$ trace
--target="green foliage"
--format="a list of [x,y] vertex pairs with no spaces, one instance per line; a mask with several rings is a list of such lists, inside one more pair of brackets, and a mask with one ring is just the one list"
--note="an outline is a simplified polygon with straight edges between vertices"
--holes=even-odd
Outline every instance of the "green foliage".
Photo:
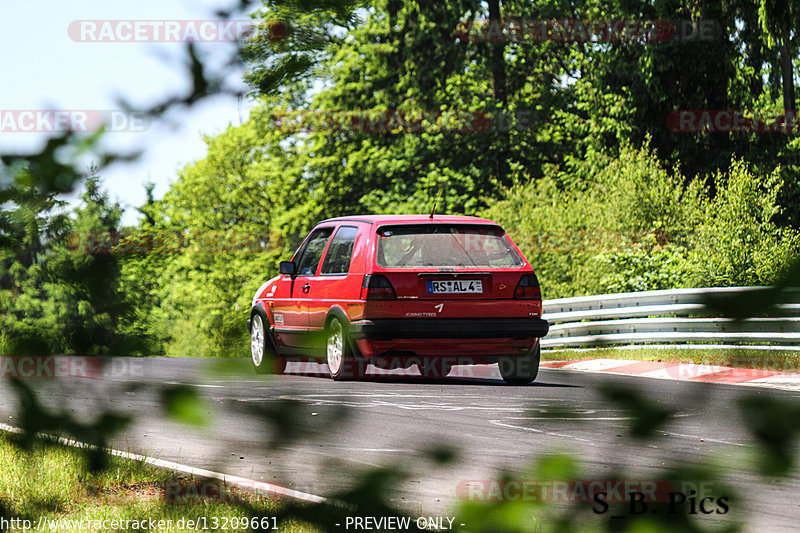
[[52,213],[60,204],[46,195],[37,195],[32,188],[24,190],[30,199],[15,212],[15,217],[22,222],[17,246],[3,252],[0,270],[3,285],[0,289],[0,321],[7,332],[2,347],[3,353],[16,355],[27,354],[36,355],[58,353],[91,355],[131,353],[141,346],[140,338],[120,331],[131,309],[125,295],[118,291],[120,268],[116,258],[107,249],[97,253],[89,253],[80,245],[87,242],[98,242],[117,230],[121,211],[117,204],[112,204],[100,187],[100,181],[93,171],[85,180],[81,206],[75,209],[72,217]]
[[164,199],[142,207],[142,211],[155,213],[151,221],[131,231],[131,239],[143,240],[147,235],[181,241],[181,246],[147,249],[140,253],[123,254],[122,278],[124,290],[138,297],[137,331],[149,331],[157,351],[178,356],[242,356],[247,354],[248,344],[243,325],[250,308],[250,300],[257,287],[277,271],[277,264],[316,220],[303,213],[302,158],[293,156],[292,150],[278,145],[283,139],[276,131],[259,127],[260,111],[256,110],[253,119],[239,127],[231,127],[220,136],[207,138],[208,154],[204,159],[185,168]]
[[[183,236],[185,246],[122,253],[136,233],[108,254],[76,254],[67,236],[118,230],[120,211],[90,178],[82,205],[69,217],[60,215],[54,193],[70,191],[81,175],[74,165],[101,137],[78,138],[70,134],[50,140],[40,154],[3,154],[0,182],[0,353],[167,353],[175,355],[242,355],[247,351],[243,326],[252,293],[319,218],[355,212],[425,211],[441,191],[441,212],[471,213],[483,209],[506,226],[540,272],[546,297],[696,284],[773,283],[797,254],[797,200],[797,170],[773,171],[777,158],[797,153],[797,143],[786,136],[749,133],[688,135],[666,129],[664,116],[677,109],[736,109],[777,104],[792,72],[772,43],[786,45],[788,21],[772,2],[575,2],[401,2],[381,0],[368,4],[363,24],[356,25],[355,2],[311,1],[266,2],[261,17],[286,22],[284,40],[274,25],[242,55],[252,68],[246,79],[262,93],[263,104],[247,123],[208,140],[209,156],[185,169],[164,200],[148,199],[139,233]],[[487,16],[492,5],[508,16],[673,19],[706,17],[720,22],[722,37],[705,42],[678,39],[664,43],[457,42],[456,29],[465,18]],[[352,110],[418,112],[427,110],[486,113],[495,118],[528,113],[525,126],[450,133],[434,123],[421,132],[320,129],[297,133],[276,127],[271,114],[300,109],[314,114]],[[12,381],[22,410],[17,419],[25,432],[17,444],[30,448],[36,433],[63,432],[98,446],[86,450],[89,471],[105,466],[103,448],[128,420],[105,411],[89,422],[75,420],[67,411],[45,409],[29,386]],[[759,397],[738,404],[763,460],[758,471],[768,476],[789,474],[798,432],[796,404]],[[280,517],[302,519],[326,530],[346,513],[372,516],[399,515],[387,494],[405,475],[396,468],[360,471],[351,488],[335,496],[346,505],[287,505]],[[468,503],[459,512],[476,531],[575,530],[587,525],[574,508],[548,515],[541,502]],[[674,410],[633,391],[607,388],[600,392],[631,415],[630,434],[647,443]],[[253,408],[275,433],[274,446],[306,436],[299,403],[287,400]],[[150,110],[156,115],[174,106],[190,105],[220,90],[221,76],[211,76],[190,44],[187,65],[191,89]],[[527,477],[533,479],[575,479],[583,475],[577,458],[555,455],[540,457]],[[169,414],[197,424],[205,419],[191,388],[166,388],[160,395]],[[699,530],[694,516],[639,517],[631,530]],[[667,468],[661,479],[720,479],[711,466]],[[586,526],[618,530],[621,523],[610,520]],[[433,461],[453,460],[453,453],[432,453]],[[247,250],[230,249],[243,235]],[[549,522],[530,524],[541,510]],[[116,157],[99,153],[101,166]],[[327,420],[328,427],[342,427],[340,419]],[[283,100],[269,97],[286,88]],[[0,515],[8,513],[3,497]]]
[[196,389],[188,385],[175,385],[166,387],[161,392],[161,403],[165,412],[169,417],[185,424],[203,427],[209,424],[208,408],[204,400],[199,394]]
[[[252,531],[250,523],[244,524],[244,517],[254,517],[254,524],[269,525],[269,519],[258,519],[273,516],[281,509],[279,502],[215,481],[158,468],[128,458],[110,457],[107,470],[93,474],[87,472],[83,450],[63,445],[55,445],[46,439],[37,439],[29,451],[21,451],[4,435],[0,435],[0,517],[36,519],[38,531],[50,533],[78,532],[101,528],[102,521],[112,517],[124,525],[117,530],[150,531],[149,519],[155,524],[172,522],[172,527],[160,531],[186,531],[194,528],[177,528],[177,520],[203,517],[210,523],[214,521],[231,524],[240,520],[241,526],[225,528],[237,532]],[[310,531],[301,524],[289,522],[284,525],[283,531]],[[205,497],[205,489],[215,488],[215,496]]]
[[760,397],[750,397],[740,401],[739,407],[741,411],[745,422],[759,445],[759,453],[756,457],[759,465],[759,469],[765,476],[787,476],[792,470],[796,460],[793,451],[793,444],[800,431],[800,424],[798,420],[800,409],[796,402],[788,401],[780,398]]
[[686,179],[677,168],[668,173],[647,145],[639,150],[624,146],[615,160],[595,173],[583,189],[561,189],[555,179],[547,178],[511,190],[504,199],[493,202],[485,213],[506,227],[537,270],[546,298],[578,295],[702,286],[763,285],[780,281],[799,253],[800,235],[792,228],[778,226],[775,221],[781,210],[777,198],[783,184],[777,169],[765,178],[752,173],[742,161],[732,161],[730,171],[716,174],[717,196],[709,201],[698,180]]
[[658,245],[656,234],[647,234],[642,242],[634,243],[626,250],[599,253],[594,259],[593,266],[606,274],[597,289],[602,293],[613,293],[668,289],[685,286],[686,280],[691,271],[687,261],[687,248],[670,243],[662,246]]
[[[139,226],[125,229],[118,254],[76,255],[58,244],[63,233],[117,230],[119,213],[107,198],[95,197],[69,222],[55,214],[55,199],[36,190],[64,190],[74,172],[54,155],[60,149],[79,154],[91,148],[96,139],[55,138],[38,157],[5,157],[2,162],[20,184],[10,192],[21,208],[0,217],[0,237],[17,248],[11,256],[5,248],[0,320],[11,332],[0,348],[9,353],[65,351],[69,352],[239,356],[248,353],[242,326],[255,288],[275,273],[277,260],[288,257],[311,226],[322,218],[355,213],[428,212],[438,196],[438,213],[487,214],[507,227],[539,272],[545,297],[703,285],[760,284],[774,282],[797,251],[797,210],[796,142],[786,136],[675,133],[666,129],[665,116],[674,109],[773,107],[779,104],[777,51],[770,48],[779,20],[766,4],[729,3],[736,15],[712,5],[701,15],[718,21],[717,31],[729,39],[675,39],[661,43],[617,41],[598,45],[535,40],[498,44],[459,38],[465,20],[489,16],[489,5],[453,0],[431,4],[380,0],[360,9],[360,2],[267,2],[253,16],[267,22],[240,53],[250,69],[245,77],[261,100],[248,121],[206,141],[209,155],[184,169],[163,200],[148,199]],[[538,17],[562,17],[567,12],[595,18],[694,18],[700,15],[691,3],[609,6],[593,1],[528,4],[509,0],[501,4],[503,16],[536,12]],[[219,89],[191,46],[188,61],[194,92],[167,100],[154,114],[171,105],[187,105]],[[384,131],[318,119],[347,112],[401,121]],[[431,111],[459,113],[475,119],[448,130],[441,117],[411,128],[401,120]],[[130,248],[145,235],[181,237],[185,243],[178,250]],[[292,129],[278,120],[287,113],[304,113],[306,128]],[[779,175],[773,172],[777,155],[790,158]],[[743,160],[724,171],[733,153],[743,154]]]
[[780,214],[781,208],[776,201],[782,186],[781,173],[777,170],[765,176],[752,173],[743,161],[734,161],[727,174],[718,173],[716,179],[718,190],[716,198],[707,204],[703,218],[697,230],[696,241],[692,254],[695,267],[694,285],[706,286],[768,285],[776,282],[786,274],[791,263],[800,253],[800,236],[796,230],[775,225],[774,219]]
[[264,0],[262,7],[253,14],[253,18],[263,20],[254,37],[245,43],[241,50],[242,58],[251,66],[243,78],[262,95],[273,95],[313,75],[315,68],[332,45],[341,42],[343,32],[358,24],[359,20],[354,11],[365,2],[349,0],[326,0],[321,2]]
[[684,279],[687,234],[696,216],[700,197],[698,185],[693,181],[684,186],[684,177],[676,170],[668,172],[660,164],[655,154],[646,145],[641,151],[624,145],[618,158],[594,173],[583,188],[563,189],[554,178],[545,178],[511,190],[502,200],[492,202],[484,214],[504,225],[536,269],[546,298],[598,293],[614,290],[644,290],[657,289]]

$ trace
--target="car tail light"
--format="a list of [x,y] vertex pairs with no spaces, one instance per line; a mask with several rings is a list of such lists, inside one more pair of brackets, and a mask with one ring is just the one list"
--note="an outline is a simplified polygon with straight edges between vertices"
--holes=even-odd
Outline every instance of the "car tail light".
[[514,294],[514,299],[541,299],[541,292],[538,280],[535,274],[527,274],[522,276],[515,289]]
[[391,300],[396,299],[396,294],[389,280],[384,275],[376,275],[365,275],[362,285],[362,289],[361,298],[367,300]]

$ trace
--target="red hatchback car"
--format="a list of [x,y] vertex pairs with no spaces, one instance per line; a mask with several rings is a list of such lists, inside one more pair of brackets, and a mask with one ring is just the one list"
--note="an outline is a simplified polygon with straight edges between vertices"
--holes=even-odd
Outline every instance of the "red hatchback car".
[[541,318],[542,302],[537,276],[521,252],[499,225],[487,219],[463,216],[377,215],[333,218],[318,223],[289,261],[280,262],[280,275],[264,283],[254,295],[248,327],[250,331],[252,359],[257,372],[283,371],[287,357],[326,359],[333,380],[361,378],[369,362],[381,368],[408,368],[415,364],[425,377],[445,377],[453,365],[499,363],[500,372],[506,383],[527,384],[537,377],[539,365],[539,339],[548,333],[549,324]]

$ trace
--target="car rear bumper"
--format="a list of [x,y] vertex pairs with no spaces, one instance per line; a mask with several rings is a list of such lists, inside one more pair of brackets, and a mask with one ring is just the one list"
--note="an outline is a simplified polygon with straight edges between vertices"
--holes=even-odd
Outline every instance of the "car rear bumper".
[[544,337],[549,330],[549,322],[540,318],[522,318],[518,319],[500,318],[498,319],[380,319],[355,321],[350,324],[350,334],[353,339],[376,340],[403,339],[527,339]]

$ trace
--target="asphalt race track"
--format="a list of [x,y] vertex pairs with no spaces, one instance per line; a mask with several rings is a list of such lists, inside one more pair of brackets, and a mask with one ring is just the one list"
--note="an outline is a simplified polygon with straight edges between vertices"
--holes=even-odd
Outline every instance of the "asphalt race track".
[[[800,483],[795,472],[786,480],[767,480],[752,474],[756,451],[753,439],[732,406],[747,395],[767,395],[800,401],[800,393],[731,385],[677,381],[543,369],[534,385],[518,387],[504,385],[494,367],[486,378],[450,378],[426,382],[419,378],[379,378],[357,382],[333,382],[321,371],[315,375],[256,376],[250,370],[248,361],[237,361],[220,374],[218,361],[186,358],[146,358],[107,362],[104,374],[93,378],[28,379],[46,406],[91,421],[103,410],[135,414],[134,425],[114,441],[115,448],[284,486],[320,496],[332,496],[353,484],[356,474],[378,466],[397,466],[410,473],[393,498],[398,507],[413,514],[448,515],[459,502],[456,489],[465,482],[497,479],[499,471],[521,472],[543,453],[572,452],[581,458],[585,479],[619,479],[620,467],[631,480],[661,480],[667,464],[728,464],[724,480],[739,491],[742,498],[731,503],[726,519],[746,520],[750,531],[795,531],[800,515]],[[677,410],[649,440],[635,440],[628,434],[633,410],[604,398],[597,389],[611,384],[643,391],[660,406]],[[156,387],[168,384],[197,385],[209,408],[210,423],[202,429],[181,425],[164,417]],[[15,426],[17,400],[7,381],[0,381],[0,421]],[[435,464],[427,452],[442,445],[458,451],[458,462],[444,466]],[[698,520],[720,520],[713,514]]]

